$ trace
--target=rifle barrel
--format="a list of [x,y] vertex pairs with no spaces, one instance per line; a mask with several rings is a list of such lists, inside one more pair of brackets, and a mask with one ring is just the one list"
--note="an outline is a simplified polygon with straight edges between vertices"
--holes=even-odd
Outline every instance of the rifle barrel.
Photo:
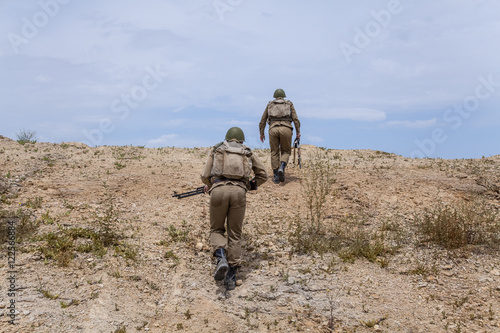
[[179,199],[195,195],[204,193],[204,186],[200,186],[202,187],[199,187],[194,190],[182,193],[172,195],[172,197],[176,197]]

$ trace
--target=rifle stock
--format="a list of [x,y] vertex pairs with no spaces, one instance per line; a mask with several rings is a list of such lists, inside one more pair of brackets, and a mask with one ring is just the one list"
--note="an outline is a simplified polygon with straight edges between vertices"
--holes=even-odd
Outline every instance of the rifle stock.
[[294,165],[295,163],[295,148],[297,149],[298,157],[297,161],[300,169],[301,169],[301,154],[300,143],[300,139],[296,138],[294,141]]

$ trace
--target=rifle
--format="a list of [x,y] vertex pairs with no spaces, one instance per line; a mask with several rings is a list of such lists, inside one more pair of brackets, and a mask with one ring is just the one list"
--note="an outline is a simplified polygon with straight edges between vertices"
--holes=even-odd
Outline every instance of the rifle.
[[204,193],[204,186],[200,186],[202,187],[199,187],[194,190],[178,194],[175,190],[174,192],[174,196],[173,194],[172,197],[176,197],[179,199],[183,198],[200,194]]
[[301,154],[300,143],[300,139],[296,138],[294,141],[294,164],[295,162],[295,149],[297,149],[298,155],[298,164],[300,169],[301,167]]

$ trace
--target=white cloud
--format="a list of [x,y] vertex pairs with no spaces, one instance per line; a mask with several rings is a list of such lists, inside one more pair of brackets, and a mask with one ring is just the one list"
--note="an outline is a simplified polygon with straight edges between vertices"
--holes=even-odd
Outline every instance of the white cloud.
[[150,140],[147,142],[146,146],[151,147],[152,147],[175,146],[178,142],[180,137],[180,135],[176,134],[167,134],[163,135],[158,138]]
[[369,122],[376,121],[380,121],[386,119],[386,115],[385,112],[379,110],[366,108],[333,108],[329,109],[313,109],[306,112],[301,112],[301,117],[307,118],[330,119],[342,119],[358,121],[365,121]]
[[315,144],[324,142],[324,139],[320,137],[316,136],[308,136],[310,135],[306,136],[304,141],[311,142],[309,143]]
[[426,128],[435,127],[437,124],[437,118],[431,118],[433,119],[425,120],[421,120],[411,121],[407,120],[403,121],[390,121],[383,124],[383,127],[392,127],[399,128],[397,127],[410,128],[422,129]]

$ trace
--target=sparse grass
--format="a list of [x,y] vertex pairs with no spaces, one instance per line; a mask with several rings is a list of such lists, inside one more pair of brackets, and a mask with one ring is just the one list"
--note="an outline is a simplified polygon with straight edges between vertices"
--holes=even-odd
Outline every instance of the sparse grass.
[[191,319],[192,315],[190,312],[189,308],[184,314],[186,318],[186,320],[187,320]]
[[51,299],[49,300],[54,300],[59,298],[59,295],[51,294],[53,293],[45,289],[41,288],[39,288],[38,291],[46,298]]
[[432,270],[426,265],[424,263],[418,262],[415,267],[409,270],[408,273],[408,274],[415,275],[427,276],[431,274]]
[[46,242],[44,246],[38,247],[46,259],[52,259],[56,260],[58,265],[62,267],[65,267],[69,265],[69,263],[73,257],[73,239],[67,235],[51,232],[44,235],[42,239]]
[[120,170],[126,167],[126,164],[122,163],[117,161],[117,162],[114,163],[116,169],[119,170]]
[[174,254],[172,250],[170,250],[165,253],[164,257],[168,259],[172,259],[177,262],[179,262],[180,259]]
[[78,300],[73,300],[73,299],[68,303],[67,303],[63,301],[60,302],[61,308],[67,308],[72,305],[79,305],[80,303],[80,301]]
[[[116,255],[120,256],[128,260],[137,260],[138,248],[122,241],[124,237],[118,228],[119,219],[119,215],[114,206],[114,199],[108,195],[104,201],[104,211],[94,213],[94,223],[95,229],[85,228],[64,228],[60,227],[57,231],[47,233],[38,237],[38,241],[44,241],[43,245],[38,247],[46,259],[54,259],[59,266],[68,266],[75,252],[88,253],[92,253],[100,257],[104,256],[107,252],[109,248],[113,248]],[[47,211],[42,218],[45,221],[53,221]]]
[[11,212],[0,210],[0,244],[4,244],[9,237],[9,227],[7,222],[12,222],[15,229],[15,235],[17,243],[21,243],[26,240],[30,238],[38,231],[39,225],[34,216],[21,208],[15,212]]
[[30,208],[37,209],[42,207],[42,204],[43,200],[41,197],[37,197],[33,199],[28,199],[26,203],[26,206]]
[[55,165],[55,160],[53,159],[48,155],[44,156],[41,160],[47,162],[47,165],[51,167]]
[[126,259],[129,259],[134,261],[137,259],[138,249],[138,248],[127,243],[120,243],[120,244],[114,247],[115,253],[120,256]]
[[54,224],[55,220],[52,216],[51,218],[49,211],[47,209],[46,213],[42,214],[41,218],[43,222],[43,223],[51,225]]
[[365,258],[372,262],[376,262],[382,267],[386,267],[389,261],[383,256],[394,254],[400,246],[388,235],[388,231],[370,231],[365,225],[365,218],[361,216],[348,216],[336,221],[332,224],[321,223],[319,229],[311,229],[297,218],[292,222],[294,230],[289,235],[289,240],[295,251],[301,253],[317,253],[321,254],[329,252],[336,252],[341,259],[345,262],[354,262],[356,258]]
[[432,242],[441,246],[449,250],[461,248],[470,245],[481,245],[493,247],[500,245],[500,223],[498,214],[483,201],[478,199],[468,201],[460,202],[447,205],[442,203],[438,203],[433,207],[425,211],[422,215],[417,217],[417,223],[423,242]]
[[169,237],[169,239],[165,240],[161,240],[158,244],[163,246],[167,246],[171,243],[186,242],[189,240],[188,236],[189,232],[186,221],[183,221],[182,226],[181,228],[177,228],[173,225],[170,225],[167,229]]

